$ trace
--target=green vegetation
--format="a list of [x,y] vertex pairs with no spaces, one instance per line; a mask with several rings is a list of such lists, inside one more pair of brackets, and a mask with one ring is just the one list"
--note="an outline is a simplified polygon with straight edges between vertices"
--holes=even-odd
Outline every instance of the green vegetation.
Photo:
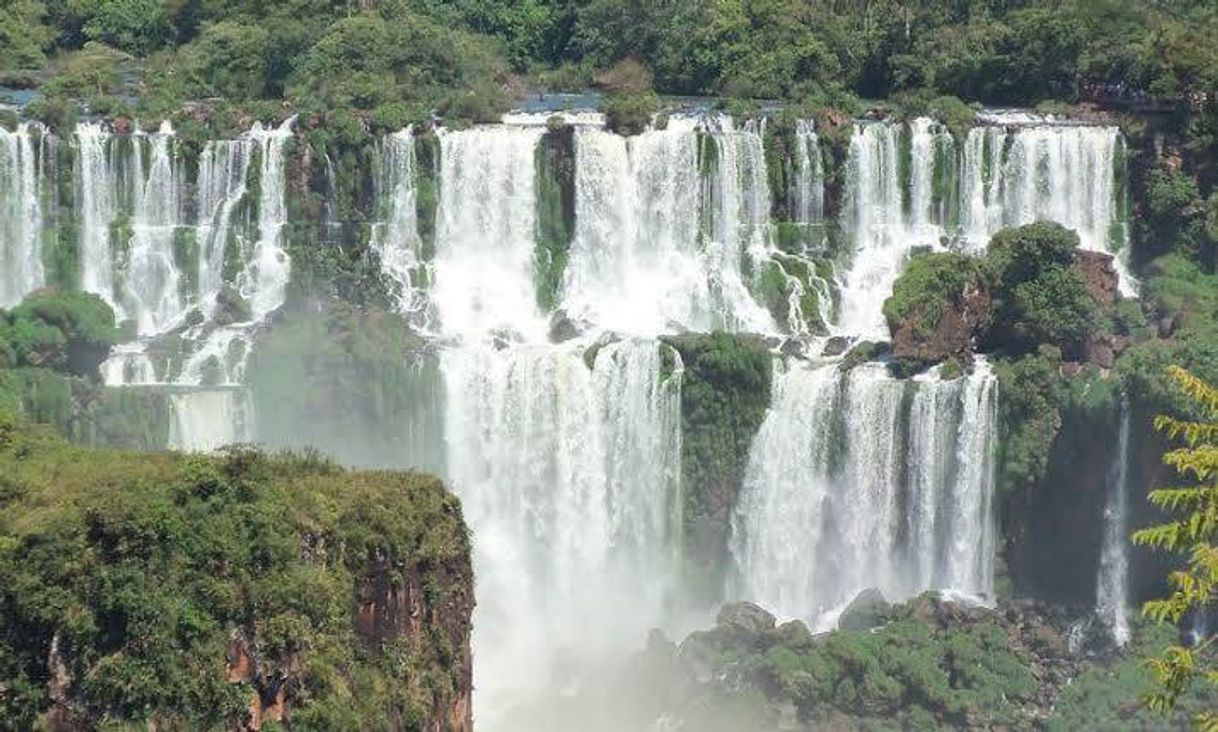
[[[1045,670],[1066,655],[1065,642],[1059,632],[1031,613],[965,609],[929,593],[897,607],[884,605],[875,620],[862,627],[813,636],[800,620],[775,625],[775,618],[754,605],[725,605],[713,629],[694,633],[680,643],[679,651],[652,641],[643,657],[640,687],[634,690],[643,703],[656,703],[669,718],[687,721],[701,718],[705,709],[748,710],[749,729],[814,729],[907,730],[1031,728],[1043,702]],[[680,672],[656,673],[671,666],[703,669],[698,679],[681,677]],[[707,730],[737,729],[723,720],[708,719]]]
[[[154,0],[14,0],[0,10],[0,77],[25,85],[42,83],[49,96],[36,105],[39,115],[62,122],[77,99],[108,115],[135,112],[143,119],[176,114],[184,101],[210,99],[217,120],[234,107],[262,116],[283,113],[261,100],[281,100],[302,113],[348,110],[381,123],[421,120],[433,109],[454,120],[478,121],[492,117],[532,79],[555,89],[579,89],[598,82],[607,70],[626,62],[654,71],[654,89],[661,94],[714,95],[745,99],[785,99],[851,111],[858,98],[902,98],[914,113],[937,112],[953,130],[968,116],[966,102],[1033,105],[1042,100],[1072,101],[1105,95],[1154,101],[1187,110],[1193,94],[1218,88],[1218,11],[1206,0],[1141,4],[1120,0],[942,3],[925,0],[807,3],[796,0],[730,0],[715,3],[602,0],[492,0],[387,0],[370,4],[304,0],[161,3]],[[635,90],[610,101],[615,114],[637,120],[651,99]],[[1214,123],[1212,110],[1195,110],[1181,125],[1207,147]],[[76,81],[94,79],[87,93]]]
[[1032,350],[1044,342],[1078,354],[1086,338],[1096,330],[1099,323],[1098,307],[1073,265],[1079,236],[1056,223],[1039,222],[995,233],[985,256],[987,270],[994,283],[994,326],[989,336],[1008,349]]
[[120,333],[114,324],[113,309],[96,295],[78,292],[57,292],[46,290],[29,295],[25,301],[8,312],[0,311],[0,368],[45,367],[62,373],[96,377],[98,367],[108,354],[110,347],[119,341]]
[[575,146],[574,129],[565,125],[559,125],[547,131],[535,152],[537,210],[536,214],[537,228],[534,261],[536,274],[538,306],[545,312],[553,311],[558,304],[571,241],[575,231]]
[[927,252],[912,257],[894,284],[892,296],[884,302],[883,312],[890,329],[895,331],[900,324],[912,318],[915,328],[926,335],[935,328],[949,305],[961,306],[966,288],[980,286],[981,272],[977,258],[950,252]]
[[[437,480],[417,474],[347,473],[312,454],[269,456],[241,448],[213,458],[97,451],[67,445],[40,428],[0,419],[0,694],[0,728],[17,730],[43,727],[217,729],[242,721],[253,704],[274,720],[278,700],[300,729],[429,729],[469,692],[468,634],[472,595],[468,541],[457,501]],[[411,599],[410,609],[389,602],[394,592]]]
[[1065,688],[1046,727],[1049,732],[1067,732],[1080,729],[1101,729],[1116,732],[1139,732],[1147,730],[1178,730],[1186,727],[1191,716],[1218,703],[1218,692],[1205,687],[1197,687],[1181,698],[1172,714],[1160,714],[1146,707],[1140,700],[1153,686],[1153,675],[1144,662],[1144,656],[1160,653],[1176,641],[1174,629],[1165,624],[1146,624],[1135,636],[1123,655],[1112,663],[1091,665]]
[[685,503],[683,510],[686,543],[694,560],[717,571],[724,557],[729,516],[742,482],[752,441],[763,420],[770,401],[772,375],[770,354],[761,339],[724,333],[672,337],[664,339],[680,353],[684,368],[681,393],[682,429],[682,483]]
[[[1218,389],[1182,368],[1172,366],[1167,373],[1173,385],[1191,401],[1202,416],[1197,420],[1160,415],[1155,418],[1155,428],[1184,445],[1166,453],[1163,460],[1186,483],[1181,487],[1158,487],[1147,496],[1151,503],[1169,516],[1166,522],[1136,531],[1134,543],[1187,557],[1185,566],[1167,575],[1171,593],[1165,598],[1148,601],[1143,607],[1143,615],[1153,621],[1180,625],[1187,613],[1205,610],[1212,604],[1218,591],[1218,477]],[[1146,699],[1149,707],[1158,711],[1170,711],[1178,700],[1194,683],[1210,685],[1211,691],[1218,691],[1218,667],[1212,646],[1215,635],[1208,635],[1194,647],[1173,644],[1149,662],[1157,687]],[[1218,729],[1218,713],[1212,707],[1197,712],[1193,717],[1193,724],[1203,730]]]

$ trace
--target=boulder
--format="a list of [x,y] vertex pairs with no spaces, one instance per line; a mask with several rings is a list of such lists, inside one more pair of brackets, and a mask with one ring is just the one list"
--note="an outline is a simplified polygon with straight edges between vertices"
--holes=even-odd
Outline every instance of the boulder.
[[750,602],[726,603],[718,613],[716,623],[719,628],[741,630],[752,633],[761,633],[775,629],[776,617],[762,607]]
[[920,310],[914,312],[898,323],[893,331],[892,345],[894,358],[903,361],[914,361],[926,364],[938,363],[950,357],[967,355],[971,350],[974,340],[990,323],[992,299],[990,292],[979,282],[971,282],[960,294],[959,298],[944,303],[941,315],[931,328],[927,329],[924,323],[925,313]]
[[784,356],[798,358],[803,358],[806,350],[806,344],[801,339],[793,338],[789,338],[784,340],[779,348],[779,352]]
[[1074,268],[1081,276],[1088,292],[1096,302],[1102,306],[1108,306],[1116,301],[1119,289],[1119,277],[1113,265],[1113,255],[1101,252],[1080,250],[1075,253]]
[[573,319],[563,310],[557,310],[550,319],[549,338],[552,343],[561,343],[578,337],[584,328],[584,324]]
[[850,338],[843,336],[833,336],[828,339],[822,351],[822,356],[829,357],[835,357],[843,354],[850,348]]
[[230,286],[225,286],[216,294],[216,309],[214,319],[218,325],[228,325],[250,321],[253,317],[252,309],[249,304],[236,289]]
[[859,593],[849,604],[839,618],[838,625],[839,630],[866,630],[877,627],[883,624],[891,609],[891,605],[887,602],[880,591],[874,588],[869,588]]

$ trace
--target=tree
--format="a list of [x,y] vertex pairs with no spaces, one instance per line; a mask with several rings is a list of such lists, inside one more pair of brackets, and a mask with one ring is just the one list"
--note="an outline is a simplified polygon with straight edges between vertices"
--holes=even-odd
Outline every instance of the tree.
[[989,335],[993,345],[1030,351],[1043,342],[1056,345],[1076,356],[1088,335],[1094,332],[1100,321],[1098,308],[1079,273],[1073,266],[1079,242],[1077,234],[1055,223],[1042,221],[1015,228],[1005,229],[995,234],[985,256],[985,264],[994,285],[994,327]]
[[[1132,537],[1136,544],[1187,555],[1186,565],[1168,575],[1171,595],[1144,603],[1142,614],[1152,621],[1178,624],[1188,612],[1206,609],[1218,595],[1218,482],[1218,389],[1181,368],[1173,366],[1166,372],[1175,387],[1188,397],[1197,415],[1192,419],[1160,415],[1155,418],[1155,428],[1185,445],[1165,453],[1163,460],[1191,484],[1184,487],[1158,488],[1149,494],[1150,502],[1176,519],[1138,531]],[[1198,680],[1218,686],[1218,667],[1210,649],[1216,636],[1211,635],[1192,648],[1172,644],[1161,656],[1148,660],[1159,687],[1147,697],[1147,705],[1158,711],[1169,711],[1181,695]],[[1195,714],[1194,723],[1200,730],[1218,731],[1218,710]]]

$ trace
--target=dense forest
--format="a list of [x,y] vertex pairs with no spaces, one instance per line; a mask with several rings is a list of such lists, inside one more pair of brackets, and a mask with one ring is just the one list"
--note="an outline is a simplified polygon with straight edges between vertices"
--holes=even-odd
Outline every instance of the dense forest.
[[301,113],[357,111],[379,126],[393,128],[433,110],[455,117],[489,119],[528,87],[564,92],[620,81],[603,73],[625,58],[644,64],[659,94],[826,103],[850,109],[861,99],[946,95],[987,104],[1032,106],[1043,101],[1107,100],[1142,106],[1200,105],[1218,84],[1218,12],[1209,1],[1125,3],[1119,0],[908,2],[897,0],[834,1],[762,0],[641,2],[610,0],[443,1],[433,0],[242,2],[238,0],[16,0],[0,11],[0,68],[8,84],[42,86],[48,116],[64,98],[82,98],[98,112],[128,111],[149,119],[177,111],[183,102],[219,98],[233,105],[282,100]]
[[1215,472],[1218,365],[1218,3],[1207,0],[7,0],[0,9],[0,566],[0,729],[472,729],[746,729],[1161,729],[1213,725]]

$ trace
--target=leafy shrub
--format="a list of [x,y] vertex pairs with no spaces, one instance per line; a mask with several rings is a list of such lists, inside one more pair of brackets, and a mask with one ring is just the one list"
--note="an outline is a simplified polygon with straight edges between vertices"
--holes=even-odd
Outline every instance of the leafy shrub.
[[1078,353],[1084,340],[1101,322],[1097,305],[1087,290],[1080,274],[1071,267],[1078,244],[1078,235],[1056,223],[1039,222],[1001,231],[994,235],[985,257],[985,269],[994,286],[994,325],[989,334],[990,345],[1026,353],[1044,342]]
[[619,134],[629,136],[639,134],[647,129],[660,106],[659,100],[655,93],[650,91],[609,94],[603,98],[600,108],[604,115],[606,127]]
[[966,287],[980,283],[981,272],[978,260],[970,256],[949,252],[927,252],[916,255],[909,260],[901,274],[894,283],[892,295],[884,302],[883,312],[889,327],[893,332],[910,317],[915,317],[914,326],[928,334],[941,319],[948,304],[960,302]]
[[44,367],[80,376],[95,376],[99,365],[108,356],[109,350],[120,339],[120,331],[115,327],[113,309],[97,296],[91,293],[42,291],[28,296],[24,302],[0,317],[0,355],[7,366]]

